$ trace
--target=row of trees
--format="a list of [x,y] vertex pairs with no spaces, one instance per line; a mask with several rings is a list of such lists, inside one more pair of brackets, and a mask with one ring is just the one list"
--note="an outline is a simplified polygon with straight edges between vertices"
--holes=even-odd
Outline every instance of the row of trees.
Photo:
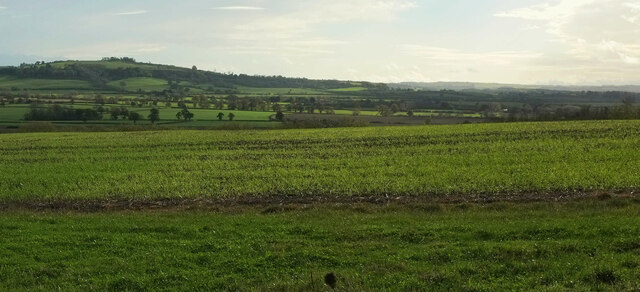
[[575,106],[572,105],[558,106],[549,105],[533,107],[523,107],[520,111],[510,112],[505,114],[499,118],[506,121],[543,121],[566,120],[607,120],[614,119],[618,120],[623,119],[640,119],[640,106],[624,105],[604,106],[593,106],[589,105]]
[[76,121],[101,120],[103,115],[99,113],[94,109],[77,109],[66,107],[59,105],[53,105],[45,108],[33,107],[24,115],[24,119],[30,121]]

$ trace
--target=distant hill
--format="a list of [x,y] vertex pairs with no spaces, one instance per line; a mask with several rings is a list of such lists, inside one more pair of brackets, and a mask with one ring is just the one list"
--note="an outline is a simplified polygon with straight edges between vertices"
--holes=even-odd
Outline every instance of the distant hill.
[[39,62],[17,66],[0,67],[0,90],[18,90],[22,89],[39,90],[68,90],[72,89],[104,91],[106,90],[136,92],[157,92],[171,90],[178,87],[189,88],[196,92],[232,93],[240,87],[334,90],[339,89],[348,90],[352,88],[364,89],[387,88],[385,84],[365,82],[358,82],[331,80],[316,80],[304,78],[291,78],[280,76],[255,76],[243,74],[229,74],[200,70],[195,67],[191,68],[185,68],[173,66],[138,62],[131,58],[105,58],[99,61],[71,61]]
[[489,83],[457,82],[433,82],[429,83],[421,82],[404,82],[400,83],[387,84],[393,88],[415,89],[428,90],[454,90],[458,91],[473,90],[543,90],[566,91],[594,91],[598,92],[615,91],[633,92],[640,93],[640,85],[610,86],[605,85],[601,86],[571,86],[549,85],[527,85],[511,84]]

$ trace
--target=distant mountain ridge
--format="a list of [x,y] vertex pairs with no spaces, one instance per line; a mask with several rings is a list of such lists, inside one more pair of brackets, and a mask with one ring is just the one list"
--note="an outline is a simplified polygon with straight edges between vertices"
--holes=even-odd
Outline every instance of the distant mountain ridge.
[[512,84],[490,83],[458,82],[403,82],[399,83],[393,83],[387,84],[393,88],[415,89],[428,90],[454,90],[458,91],[471,90],[541,90],[568,91],[594,91],[598,92],[615,91],[620,91],[640,93],[640,85],[613,85],[591,86],[545,85],[532,85]]

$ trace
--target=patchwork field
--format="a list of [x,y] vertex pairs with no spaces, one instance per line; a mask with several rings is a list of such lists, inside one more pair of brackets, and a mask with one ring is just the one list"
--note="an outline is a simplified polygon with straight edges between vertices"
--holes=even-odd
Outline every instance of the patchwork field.
[[443,126],[320,129],[316,130],[172,131],[164,132],[70,133],[5,134],[0,137],[0,201],[17,201],[75,199],[129,199],[146,200],[176,198],[299,197],[330,196],[346,197],[363,196],[422,196],[433,197],[487,194],[569,194],[601,190],[614,191],[636,190],[640,188],[640,121],[592,121],[584,122],[490,124]]

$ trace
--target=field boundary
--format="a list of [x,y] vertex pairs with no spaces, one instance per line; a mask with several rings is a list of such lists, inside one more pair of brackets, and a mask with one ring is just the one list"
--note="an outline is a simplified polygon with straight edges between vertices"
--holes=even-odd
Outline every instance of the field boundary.
[[419,196],[312,196],[305,197],[293,196],[251,196],[220,198],[174,198],[152,199],[121,199],[117,198],[84,200],[76,199],[27,200],[29,201],[7,200],[0,201],[0,211],[65,211],[88,212],[114,211],[167,210],[209,210],[245,208],[261,208],[277,206],[286,207],[313,205],[330,205],[359,204],[384,205],[391,204],[408,206],[430,204],[459,204],[464,203],[479,204],[500,203],[567,202],[591,199],[606,200],[617,198],[635,199],[640,200],[640,190],[626,190],[624,191],[598,191],[565,193],[483,194],[471,195],[467,194],[445,195]]

